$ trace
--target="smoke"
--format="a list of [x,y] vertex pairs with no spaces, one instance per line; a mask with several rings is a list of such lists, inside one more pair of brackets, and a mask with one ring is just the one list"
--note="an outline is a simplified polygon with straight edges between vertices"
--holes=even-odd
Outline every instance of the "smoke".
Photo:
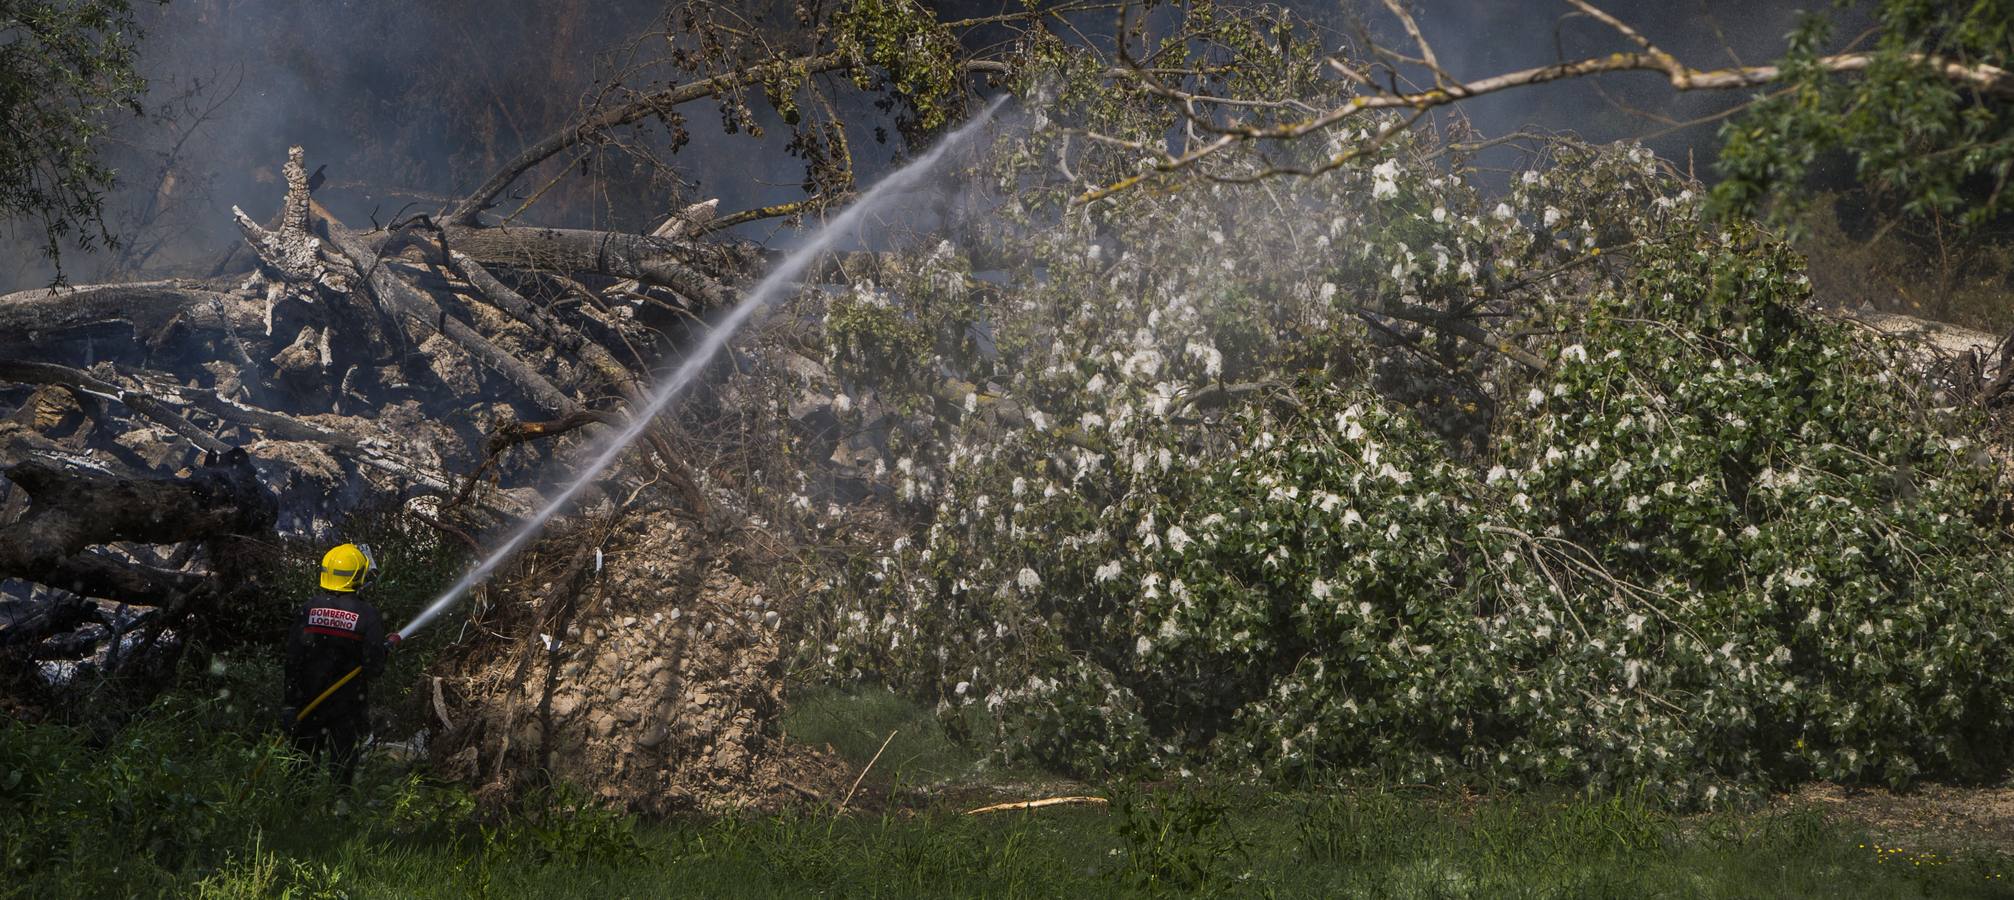
[[[483,0],[292,2],[179,0],[142,9],[141,67],[151,82],[146,116],[126,122],[105,150],[123,182],[109,202],[111,222],[126,248],[64,257],[66,275],[78,282],[148,274],[204,274],[237,239],[228,211],[233,204],[267,216],[284,192],[276,173],[288,145],[302,144],[328,181],[316,196],[340,218],[357,226],[386,222],[402,212],[429,212],[478,183],[518,150],[564,125],[618,83],[644,88],[670,78],[664,0]],[[672,165],[667,172],[620,148],[600,146],[582,158],[555,160],[527,175],[496,211],[507,215],[569,162],[577,176],[557,178],[532,215],[539,223],[642,232],[690,201],[719,196],[724,212],[799,197],[804,165],[786,147],[788,128],[760,101],[750,104],[765,138],[725,134],[704,103],[688,109],[690,142],[673,156],[665,134],[624,135],[625,143]],[[1522,89],[1463,104],[1458,112],[1488,136],[1529,126],[1601,141],[1648,135],[1653,149],[1706,177],[1716,139],[1712,123],[1673,130],[1673,124],[1726,110],[1748,98],[1744,92],[1680,94],[1646,73]],[[1411,7],[1447,70],[1467,79],[1630,46],[1625,39],[1560,2],[1417,1]],[[1601,5],[1686,61],[1702,66],[1768,61],[1780,53],[1802,3],[1616,0]],[[865,98],[844,98],[842,108],[862,182],[872,181],[898,159],[901,148],[875,140],[891,118]],[[1289,0],[1288,6],[1333,30],[1338,48],[1349,43],[1353,20],[1365,22],[1386,45],[1407,49],[1409,40],[1382,6]],[[55,273],[33,250],[35,235],[19,233],[0,247],[0,291],[41,286]],[[983,16],[1019,8],[1002,0],[950,0],[930,4],[945,19]],[[1113,17],[1102,13],[1071,16],[1071,41],[1110,42]],[[775,3],[721,7],[758,23],[791,21]],[[979,28],[965,36],[976,48],[1008,37],[1003,28]],[[1866,13],[1847,11],[1836,33],[1851,34]],[[758,239],[775,233],[771,223],[749,231]]]
[[[289,145],[305,146],[310,168],[325,167],[317,199],[340,219],[362,228],[405,213],[432,212],[480,183],[524,147],[578,119],[583,110],[625,88],[648,89],[681,76],[670,68],[662,0],[448,0],[419,4],[386,0],[280,4],[250,0],[178,0],[138,11],[145,32],[139,64],[150,82],[145,115],[122,123],[104,151],[121,176],[108,205],[111,224],[127,245],[123,250],[65,254],[62,267],[73,283],[158,274],[204,274],[239,239],[228,211],[235,204],[261,219],[275,212],[285,189],[277,174]],[[705,102],[688,107],[690,142],[674,154],[664,129],[630,129],[618,141],[528,172],[494,212],[507,215],[570,163],[571,175],[555,180],[530,217],[539,223],[644,232],[690,201],[719,196],[724,212],[798,197],[804,165],[784,147],[785,125],[760,101],[751,104],[767,138],[726,134]],[[0,291],[42,286],[55,271],[32,250],[39,236],[21,233],[0,248]],[[869,108],[844,110],[871,129],[880,115]],[[857,144],[873,166],[894,155],[893,147],[875,159],[870,138]],[[646,155],[669,164],[670,171],[642,161]]]
[[[1640,139],[1657,154],[1708,180],[1719,142],[1717,117],[1754,98],[1760,91],[1677,91],[1658,73],[1621,73],[1595,79],[1575,79],[1513,90],[1459,105],[1460,112],[1484,136],[1497,136],[1524,128],[1570,133],[1592,142]],[[1639,47],[1610,27],[1559,1],[1504,3],[1479,0],[1418,0],[1410,5],[1423,34],[1433,46],[1443,67],[1457,78],[1471,79]],[[1744,2],[1740,0],[1595,0],[1597,5],[1689,65],[1704,69],[1773,63],[1787,49],[1788,37],[1808,9],[1833,17],[1835,44],[1843,43],[1868,23],[1867,10],[1787,0]],[[1380,41],[1386,45],[1410,53],[1414,45],[1394,18],[1380,11],[1367,17]],[[1408,67],[1408,73],[1423,84],[1432,83],[1424,68]]]
[[648,405],[633,414],[629,423],[599,448],[594,457],[573,475],[565,488],[545,504],[459,580],[397,633],[409,637],[454,603],[464,593],[485,578],[539,532],[550,519],[567,508],[574,495],[600,476],[707,367],[747,320],[767,304],[793,289],[815,260],[854,235],[874,217],[887,214],[889,202],[910,191],[929,186],[939,162],[977,138],[1008,98],[1002,95],[920,157],[880,181],[829,222],[807,234],[805,240],[750,289],[733,311],[709,330],[705,339],[685,355],[678,368],[665,377],[652,392]]

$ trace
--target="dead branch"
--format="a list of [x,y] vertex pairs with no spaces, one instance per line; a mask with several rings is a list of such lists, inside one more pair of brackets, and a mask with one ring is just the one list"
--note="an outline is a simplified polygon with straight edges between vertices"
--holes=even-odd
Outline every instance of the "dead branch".
[[0,624],[0,648],[36,643],[49,636],[72,631],[86,623],[100,620],[98,607],[83,596],[73,594],[58,597],[22,615],[13,616]]
[[484,264],[539,271],[598,274],[666,287],[694,302],[701,310],[732,307],[736,295],[720,282],[730,274],[743,271],[760,258],[753,248],[659,237],[587,230],[527,227],[482,228],[451,226],[443,230],[446,243],[469,259]]
[[99,379],[81,370],[50,363],[0,360],[0,380],[57,385],[77,393],[87,393],[92,396],[117,402],[181,435],[200,449],[214,453],[223,453],[229,450],[229,446],[187,420],[158,399],[143,392],[133,391]]
[[442,726],[442,733],[452,733],[454,726],[448,714],[442,688],[442,677],[434,676],[431,681],[433,708]]
[[446,314],[434,300],[397,277],[391,270],[381,265],[371,247],[331,217],[322,217],[320,223],[337,249],[359,270],[374,298],[416,345],[435,334],[440,334],[501,375],[549,412],[564,416],[578,408],[573,399],[512,354],[506,352],[464,322]]
[[994,804],[966,811],[966,815],[975,815],[1001,811],[1028,810],[1063,805],[1108,805],[1109,801],[1105,798],[1093,796],[1066,796],[1051,798]]
[[[447,494],[454,490],[451,480],[443,474],[389,452],[380,442],[367,440],[320,426],[301,419],[230,399],[213,390],[168,386],[167,393],[194,408],[224,421],[261,432],[275,440],[311,443],[402,480],[440,494]],[[521,518],[529,513],[523,504],[503,498],[485,500],[484,506],[492,512],[509,518]]]
[[[621,364],[606,348],[555,318],[500,282],[477,262],[457,250],[449,250],[450,266],[493,303],[528,325],[557,348],[586,363],[621,392],[633,411],[641,412],[647,405],[644,389],[629,369]],[[654,426],[645,430],[645,438],[692,510],[703,514],[705,507],[703,496],[662,428]],[[458,495],[455,503],[459,504],[475,482],[475,477],[494,460],[498,449],[493,435],[489,454]],[[612,420],[604,420],[604,424],[620,424]]]
[[211,458],[188,478],[159,478],[126,471],[99,460],[68,451],[19,427],[0,426],[0,460],[10,463],[0,473],[32,499],[26,516],[0,528],[0,573],[84,594],[122,599],[165,598],[194,588],[202,579],[150,567],[115,562],[106,556],[84,553],[88,547],[124,541],[161,544],[270,531],[277,514],[276,502],[264,489],[242,449]]
[[115,599],[123,602],[164,606],[176,606],[192,596],[215,587],[208,577],[134,562],[116,560],[103,553],[87,551],[54,562],[35,575],[25,571],[17,574],[27,579],[81,596]]
[[[707,227],[714,221],[719,201],[716,199],[690,204],[679,212],[668,218],[650,233],[651,238],[661,240],[676,240],[700,236],[713,230]],[[633,279],[615,284],[611,290],[620,293],[638,293],[641,289],[641,284]]]
[[[1451,80],[1430,90],[1411,92],[1386,90],[1338,59],[1327,60],[1330,69],[1373,93],[1352,97],[1345,103],[1294,121],[1269,126],[1240,122],[1223,123],[1191,114],[1191,121],[1219,137],[1180,157],[1157,149],[1150,172],[1167,173],[1186,169],[1233,146],[1268,140],[1290,140],[1320,131],[1374,110],[1404,109],[1421,112],[1483,95],[1562,80],[1622,71],[1644,71],[1662,74],[1676,91],[1741,89],[1771,83],[1784,76],[1779,66],[1742,66],[1714,69],[1696,69],[1653,45],[1646,37],[1585,0],[1566,0],[1578,10],[1605,23],[1642,48],[1514,71],[1466,82]],[[1996,66],[1911,53],[1903,58],[1948,80],[1992,95],[2014,96],[2014,73]],[[1184,110],[1223,99],[1170,87],[1149,70],[1128,61],[1134,79],[1149,92],[1182,103]],[[1875,63],[1875,54],[1857,52],[1832,55],[1815,61],[1820,70],[1836,74],[1862,73]],[[1110,197],[1144,181],[1144,173],[1080,193],[1072,203],[1083,204]],[[1432,52],[1414,29],[1408,29],[1421,45],[1426,63]]]
[[405,513],[431,528],[455,538],[473,553],[481,553],[481,548],[478,542],[465,531],[418,510],[408,508]]
[[591,424],[616,425],[623,424],[619,417],[597,410],[578,410],[559,420],[542,422],[507,422],[501,425],[488,441],[488,452],[493,455],[511,447],[529,441],[558,436]]
[[529,441],[561,435],[591,424],[620,425],[620,421],[613,416],[596,410],[578,410],[559,420],[546,422],[505,422],[488,440],[484,459],[465,479],[462,486],[445,508],[452,509],[460,506],[470,497],[475,486],[505,450]]
[[[382,447],[290,416],[223,397],[214,391],[169,384],[127,388],[106,382],[80,370],[48,363],[0,361],[0,380],[28,383],[54,384],[117,402],[189,439],[202,450],[223,453],[230,447],[189,420],[184,411],[196,410],[227,423],[262,432],[277,440],[313,443],[407,481],[444,494],[453,488],[444,476],[390,454]],[[525,512],[509,505],[491,507],[492,511],[515,517]]]
[[845,795],[837,806],[837,812],[843,813],[861,783],[898,733],[898,729],[891,731],[880,747],[854,780]]
[[150,347],[158,337],[178,322],[200,329],[254,329],[260,322],[245,312],[223,281],[175,279],[145,282],[36,289],[0,295],[0,349],[13,358],[47,355],[54,344],[73,335],[104,338],[107,351],[124,342]]
[[553,347],[584,362],[611,384],[633,397],[638,389],[633,373],[600,344],[588,339],[576,329],[562,322],[498,280],[477,261],[458,249],[451,249],[448,254],[449,268],[472,285],[481,296],[527,326]]

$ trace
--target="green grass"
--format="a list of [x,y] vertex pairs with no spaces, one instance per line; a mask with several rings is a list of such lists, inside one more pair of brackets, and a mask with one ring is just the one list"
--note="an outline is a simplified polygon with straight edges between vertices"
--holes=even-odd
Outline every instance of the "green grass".
[[[278,744],[243,727],[219,701],[172,697],[101,745],[80,730],[13,723],[0,733],[0,897],[199,896],[222,897],[657,897],[1053,897],[1177,895],[1315,897],[2007,897],[2007,857],[1984,851],[1894,852],[1807,809],[1679,818],[1623,797],[1511,795],[1478,801],[1433,792],[1360,786],[1279,793],[1224,786],[1118,786],[1109,805],[968,816],[945,800],[957,790],[884,793],[877,808],[836,817],[816,812],[643,823],[581,803],[566,790],[533,800],[507,816],[484,816],[467,792],[374,764],[354,792],[341,793],[313,774],[295,774]],[[945,783],[983,793],[975,756],[945,738],[929,717],[891,695],[822,693],[803,696],[785,726],[795,739],[831,744],[858,767],[896,731],[875,771],[890,784]]]
[[177,878],[177,890],[209,889],[214,896],[315,896],[334,888],[355,896],[511,896],[567,897],[670,896],[1080,897],[1120,893],[1324,897],[2006,897],[1995,862],[1971,858],[1928,868],[1882,861],[1809,813],[1719,821],[1729,830],[1715,835],[1603,803],[1505,804],[1464,817],[1419,799],[1375,792],[1350,798],[1276,798],[1231,812],[1224,824],[1229,853],[1200,857],[1192,870],[1167,863],[1179,846],[1154,846],[1154,835],[1192,837],[1179,825],[1129,840],[1120,834],[1117,814],[1090,808],[976,818],[947,812],[849,817],[789,816],[675,823],[581,840],[518,826],[429,845],[387,840],[367,807],[328,813],[291,835],[255,834],[203,879]]
[[779,732],[787,738],[810,747],[831,749],[858,770],[873,762],[871,783],[888,786],[937,784],[978,774],[984,767],[981,755],[951,740],[934,715],[888,690],[875,688],[850,693],[827,687],[809,687],[793,691]]

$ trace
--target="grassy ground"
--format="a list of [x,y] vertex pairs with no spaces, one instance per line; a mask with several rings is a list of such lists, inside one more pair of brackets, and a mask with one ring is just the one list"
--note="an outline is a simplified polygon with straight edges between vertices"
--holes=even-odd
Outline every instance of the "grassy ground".
[[1143,802],[1130,812],[1082,808],[975,818],[951,813],[734,819],[579,834],[567,828],[528,828],[419,845],[374,837],[374,808],[331,813],[292,834],[253,835],[247,847],[200,881],[177,879],[178,887],[216,896],[326,895],[340,891],[355,896],[696,896],[1077,897],[1118,893],[1259,896],[1468,897],[2006,897],[1997,861],[1876,852],[1810,814],[1720,819],[1691,828],[1614,803],[1491,803],[1466,816],[1415,798],[1373,793],[1347,797],[1276,798],[1227,810],[1162,797]]
[[10,724],[0,733],[0,896],[431,897],[506,896],[908,897],[1157,895],[1431,897],[1989,897],[2014,895],[2001,875],[2014,866],[1998,851],[1886,847],[1807,808],[1678,818],[1617,798],[1464,797],[1367,787],[1287,793],[1173,786],[1110,792],[1111,804],[965,816],[978,795],[1004,790],[1034,795],[1070,786],[1023,781],[1024,773],[987,772],[915,708],[890,696],[806,696],[784,728],[795,739],[833,747],[857,767],[882,752],[854,810],[640,824],[555,794],[506,819],[483,821],[464,790],[427,783],[380,760],[355,792],[341,794],[316,778],[290,775],[286,756],[267,740],[225,727],[213,702],[171,702],[99,746],[77,731]]

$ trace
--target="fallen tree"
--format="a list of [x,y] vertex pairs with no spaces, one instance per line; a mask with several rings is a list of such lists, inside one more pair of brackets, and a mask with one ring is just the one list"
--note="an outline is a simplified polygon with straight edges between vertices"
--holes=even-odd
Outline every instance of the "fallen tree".
[[[316,204],[303,148],[290,150],[280,213],[264,223],[238,210],[242,266],[214,277],[0,295],[0,396],[18,437],[0,441],[0,575],[31,612],[8,618],[0,643],[83,656],[100,648],[63,632],[102,617],[98,601],[155,603],[169,621],[220,590],[234,538],[264,532],[327,543],[352,509],[391,502],[466,545],[537,508],[578,450],[633,414],[658,368],[675,360],[764,260],[765,251],[724,236],[716,223],[817,212],[812,201],[716,216],[712,203],[686,204],[646,235],[487,222],[483,212],[546,159],[703,97],[727,97],[758,81],[783,105],[821,72],[886,70],[919,118],[951,116],[973,71],[1000,76],[1041,104],[1058,83],[1074,93],[1001,142],[1011,195],[943,223],[960,242],[843,259],[770,323],[675,416],[651,424],[640,450],[470,613],[469,635],[438,675],[434,761],[507,797],[547,772],[580,780],[607,798],[659,812],[713,804],[747,779],[813,797],[767,734],[793,648],[813,672],[878,671],[922,694],[1031,717],[1046,760],[1091,765],[1174,759],[1146,742],[1205,749],[1224,721],[1266,710],[1185,696],[1192,683],[1140,670],[1160,635],[1101,588],[1124,572],[1143,609],[1167,595],[1135,568],[1193,540],[1110,474],[1122,467],[1155,493],[1177,459],[1229,459],[1296,422],[1348,385],[1426,424],[1400,429],[1422,473],[1478,463],[1501,447],[1521,394],[1562,371],[1561,333],[1590,308],[1602,290],[1621,291],[1663,234],[1698,215],[1648,153],[1556,143],[1535,152],[1562,163],[1519,183],[1496,209],[1407,117],[1363,113],[1371,128],[1318,149],[1270,144],[1194,112],[1219,98],[1170,88],[1237,73],[1269,85],[1309,84],[1305,55],[1271,54],[1269,19],[1231,17],[1206,24],[1242,56],[1169,56],[1088,67],[1039,32],[998,59],[953,56],[934,20],[900,51],[881,46],[736,63],[737,74],[629,98],[539,142],[442,213],[360,232]],[[1990,409],[2006,405],[2008,348],[1923,375]],[[1554,579],[1546,534],[1527,530],[1488,539],[1529,554],[1516,587],[1557,601],[1599,578]],[[1084,708],[1128,709],[1127,691],[1200,713],[1189,723],[1082,721]],[[1348,84],[1314,81],[1307,97],[1242,98],[1240,109],[1345,108]],[[1029,532],[986,503],[1022,513],[1055,490],[1086,503]],[[1289,168],[1336,162],[1331,182],[1280,198],[1265,182]],[[1142,536],[1125,565],[1085,548],[1116,533]],[[1199,193],[1086,190],[1145,183],[1150,170]],[[1032,542],[1060,559],[1055,576],[1007,555]],[[1178,131],[1194,144],[1182,158],[1139,158]],[[1227,556],[1216,569],[1260,583],[1268,565]],[[818,184],[820,203],[847,196],[851,164]],[[1283,658],[1245,664],[1244,681],[1281,677]],[[1072,622],[1084,597],[1104,597],[1104,620]],[[1115,101],[1092,114],[1070,104],[1090,95]],[[1134,517],[1091,532],[1072,531],[1102,516]],[[1049,621],[1080,629],[1042,644]],[[1059,706],[1033,687],[1072,688]],[[1310,478],[1340,504],[1339,482]],[[942,638],[932,661],[916,637]]]
[[[242,242],[205,277],[29,290],[0,298],[0,640],[18,686],[119,666],[129,633],[231,628],[201,616],[227,601],[254,608],[261,577],[301,578],[286,560],[345,535],[348,514],[389,506],[471,548],[539,506],[571,456],[630,419],[657,372],[738,298],[737,283],[765,263],[767,252],[713,227],[715,202],[683,204],[647,234],[525,225],[482,213],[555,153],[608,138],[617,126],[674,119],[681,104],[709,99],[740,110],[744,88],[843,70],[873,91],[900,93],[939,122],[962,103],[966,84],[944,80],[926,97],[904,81],[887,39],[815,34],[828,66],[724,55],[696,63],[725,70],[597,113],[533,146],[442,212],[358,231],[318,204],[305,148],[291,148],[280,172],[286,191],[271,219],[233,209]],[[652,527],[620,532],[651,550],[634,552],[579,543],[573,529],[534,549],[501,597],[475,597],[477,632],[435,690],[441,764],[511,795],[572,759],[590,766],[560,773],[642,809],[773,801],[761,784],[800,800],[818,795],[818,759],[788,756],[769,736],[781,689],[781,646],[773,610],[765,619],[742,569],[770,574],[737,554],[747,514],[728,492],[757,487],[705,464],[735,450],[720,434],[691,434],[670,416],[646,429],[639,451],[580,503],[590,518],[644,505]],[[611,642],[594,676],[652,692],[641,731],[572,665],[564,678],[551,650],[580,632],[621,630],[635,613],[663,619],[679,623],[634,646]],[[547,686],[529,738],[514,679],[499,680],[498,659],[537,671]],[[817,212],[812,201],[728,214],[722,225]],[[639,655],[670,651],[684,660],[633,685]],[[846,197],[851,163],[832,159],[820,197]],[[570,561],[559,590],[532,584],[553,552]],[[519,593],[541,598],[534,619],[498,617]],[[955,45],[933,20],[926,67]],[[649,554],[691,559],[690,572],[665,571]],[[721,409],[702,389],[693,406],[704,416]]]
[[[691,325],[645,306],[622,317],[567,321],[518,293],[479,261],[506,256],[517,264],[507,276],[534,288],[542,275],[575,279],[595,273],[592,260],[505,253],[516,235],[485,241],[474,228],[435,229],[426,243],[398,231],[373,242],[350,232],[309,198],[302,148],[293,149],[286,167],[289,190],[277,230],[269,231],[240,215],[255,270],[228,278],[34,290],[0,297],[1,380],[32,401],[21,409],[48,409],[56,390],[76,414],[17,426],[0,448],[0,472],[27,503],[27,513],[0,530],[0,574],[83,596],[139,602],[189,588],[194,575],[112,569],[84,548],[120,542],[171,545],[272,529],[274,500],[247,488],[254,460],[294,469],[298,453],[335,466],[319,474],[320,496],[287,496],[293,520],[329,522],[361,501],[352,485],[370,484],[389,497],[423,490],[476,529],[524,513],[535,486],[471,495],[468,473],[496,435],[513,434],[515,445],[541,435],[516,424],[591,413],[590,422],[614,422],[648,376],[646,366]],[[633,252],[613,275],[677,268],[701,303],[727,299],[723,267],[738,256],[660,242],[645,250],[627,235],[600,236]],[[195,451],[227,460],[233,494],[203,464],[177,478]],[[682,473],[685,464],[659,434],[657,468]],[[393,243],[404,244],[404,259],[379,255]],[[566,239],[581,244],[594,236],[574,231]],[[526,465],[513,463],[512,480],[524,477]],[[635,362],[620,363],[610,341]],[[423,244],[446,254],[426,259]],[[690,264],[667,257],[689,251]]]

